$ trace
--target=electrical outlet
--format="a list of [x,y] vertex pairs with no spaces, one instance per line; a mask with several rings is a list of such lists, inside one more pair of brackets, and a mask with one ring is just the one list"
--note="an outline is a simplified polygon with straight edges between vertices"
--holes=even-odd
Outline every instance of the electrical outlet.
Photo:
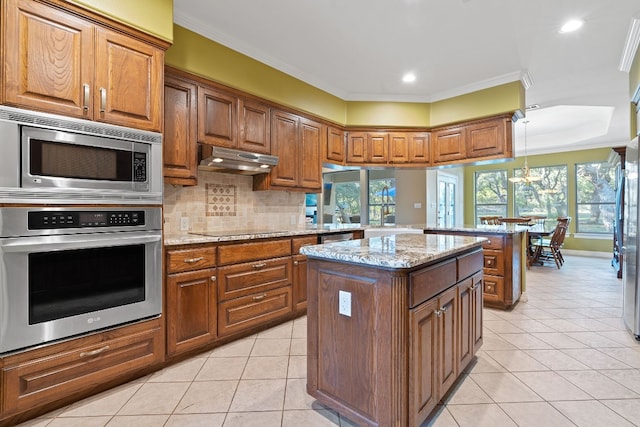
[[349,317],[351,317],[351,293],[344,291],[339,291],[339,314]]
[[183,231],[188,231],[189,229],[189,218],[187,217],[181,217],[180,226],[180,230]]

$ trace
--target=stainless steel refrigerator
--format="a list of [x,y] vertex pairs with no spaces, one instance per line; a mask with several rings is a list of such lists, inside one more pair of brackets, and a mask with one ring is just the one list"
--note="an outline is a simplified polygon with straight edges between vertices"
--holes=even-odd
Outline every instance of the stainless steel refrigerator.
[[637,137],[627,145],[625,160],[625,177],[624,218],[625,219],[622,245],[624,258],[623,269],[623,314],[624,322],[636,339],[640,341],[640,299],[639,280],[637,267],[639,263],[639,255],[638,250],[639,244],[638,227],[640,213],[638,209],[639,189],[638,173],[639,159],[638,139]]

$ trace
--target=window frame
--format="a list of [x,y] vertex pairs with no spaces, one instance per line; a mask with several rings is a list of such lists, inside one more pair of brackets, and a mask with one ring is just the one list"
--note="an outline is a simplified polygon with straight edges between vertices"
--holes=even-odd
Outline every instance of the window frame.
[[[475,171],[474,176],[474,218],[476,226],[480,223],[479,219],[478,206],[504,206],[504,214],[500,215],[505,217],[508,215],[509,199],[508,184],[509,186],[508,175],[508,169],[494,169],[488,170]],[[504,203],[479,204],[477,196],[478,196],[478,175],[483,174],[496,174],[498,173],[504,173],[505,183],[504,192],[505,190],[505,199],[506,199]]]
[[[575,193],[575,221],[576,233],[599,235],[605,236],[609,235],[613,236],[613,221],[610,231],[581,230],[580,211],[581,206],[589,205],[610,206],[615,220],[616,198],[616,190],[619,184],[618,179],[618,174],[616,171],[616,166],[612,165],[607,161],[587,161],[587,162],[574,163]],[[608,202],[579,202],[580,194],[578,186],[579,176],[579,166],[584,165],[591,165],[593,164],[599,164],[608,166],[613,174],[613,182],[611,187],[612,193],[612,201]]]

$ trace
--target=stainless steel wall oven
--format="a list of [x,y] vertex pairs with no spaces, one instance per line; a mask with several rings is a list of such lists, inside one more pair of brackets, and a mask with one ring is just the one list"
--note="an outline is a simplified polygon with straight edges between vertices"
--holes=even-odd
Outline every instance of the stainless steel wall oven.
[[162,216],[160,207],[143,207],[133,206],[70,207],[0,207],[0,353],[10,352],[77,335],[160,315],[162,310],[161,237]]

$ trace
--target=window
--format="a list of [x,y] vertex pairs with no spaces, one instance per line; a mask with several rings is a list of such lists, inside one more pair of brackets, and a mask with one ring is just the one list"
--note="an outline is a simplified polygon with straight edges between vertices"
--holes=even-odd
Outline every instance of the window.
[[480,171],[475,173],[475,210],[476,224],[480,224],[479,217],[484,216],[507,216],[507,170],[497,170],[495,171]]
[[396,192],[395,183],[395,178],[388,178],[374,179],[370,175],[369,184],[369,224],[374,225],[395,224],[395,196]]
[[[554,221],[558,216],[568,216],[567,191],[567,182],[568,172],[566,164],[559,166],[549,166],[530,168],[530,175],[538,180],[514,184],[515,212],[515,216],[522,216],[533,215],[546,216],[549,221]],[[517,178],[523,176],[522,170],[516,170],[514,174]]]
[[606,162],[576,164],[576,210],[577,214],[576,231],[586,233],[613,233],[615,214],[615,203],[616,171],[615,167]]

